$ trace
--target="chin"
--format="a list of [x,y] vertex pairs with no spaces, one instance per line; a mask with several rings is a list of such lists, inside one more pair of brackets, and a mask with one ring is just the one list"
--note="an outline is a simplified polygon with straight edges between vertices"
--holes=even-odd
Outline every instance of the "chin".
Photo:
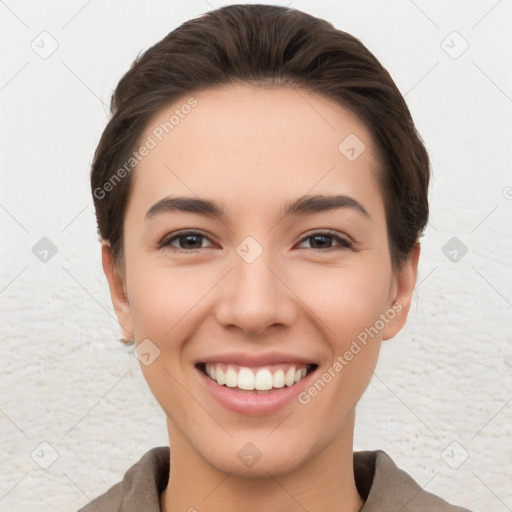
[[297,470],[311,459],[313,453],[318,453],[318,448],[312,442],[310,446],[305,445],[304,435],[298,436],[296,440],[289,437],[278,436],[271,440],[272,434],[266,431],[258,436],[254,435],[237,436],[223,444],[217,444],[215,451],[209,450],[202,452],[198,451],[199,455],[215,469],[222,472],[238,478],[255,479],[281,476]]
[[260,479],[285,475],[297,469],[303,462],[303,458],[294,453],[290,453],[289,456],[264,455],[252,465],[248,463],[246,464],[240,461],[236,454],[230,457],[221,456],[217,459],[209,461],[216,469],[237,478],[252,479]]

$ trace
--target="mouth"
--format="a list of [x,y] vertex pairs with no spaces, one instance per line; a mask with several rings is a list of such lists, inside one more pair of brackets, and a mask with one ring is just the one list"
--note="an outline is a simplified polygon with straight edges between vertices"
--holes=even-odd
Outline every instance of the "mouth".
[[211,363],[200,362],[195,367],[204,374],[207,378],[218,386],[229,388],[233,391],[255,395],[265,395],[277,393],[287,388],[293,388],[306,379],[318,368],[318,364],[287,363],[281,364],[272,364],[259,367],[251,367],[219,362]]

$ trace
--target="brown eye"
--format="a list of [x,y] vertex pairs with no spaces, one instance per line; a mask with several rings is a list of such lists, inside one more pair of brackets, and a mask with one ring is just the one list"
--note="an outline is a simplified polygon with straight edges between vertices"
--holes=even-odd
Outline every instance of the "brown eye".
[[206,240],[211,241],[208,237],[202,233],[197,231],[185,231],[166,238],[158,245],[163,248],[169,248],[174,251],[181,251],[185,252],[194,251],[205,248],[210,246],[203,246],[203,241]]
[[[301,244],[309,240],[312,249],[317,250],[328,249],[349,249],[353,247],[352,243],[346,239],[335,234],[330,232],[317,232],[306,237],[302,239]],[[332,244],[337,243],[337,247]]]

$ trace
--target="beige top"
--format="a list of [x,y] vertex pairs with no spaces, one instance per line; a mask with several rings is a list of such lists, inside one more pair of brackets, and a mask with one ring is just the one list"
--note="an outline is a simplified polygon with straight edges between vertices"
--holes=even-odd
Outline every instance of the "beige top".
[[[451,505],[444,500],[424,490],[406,473],[397,467],[390,457],[383,450],[354,452],[354,471],[356,486],[365,503],[360,512],[471,512],[466,509]],[[161,512],[160,503],[160,495],[168,483],[170,454],[169,447],[156,447],[149,451],[125,473],[123,480],[113,486],[105,493],[92,501],[77,512]]]

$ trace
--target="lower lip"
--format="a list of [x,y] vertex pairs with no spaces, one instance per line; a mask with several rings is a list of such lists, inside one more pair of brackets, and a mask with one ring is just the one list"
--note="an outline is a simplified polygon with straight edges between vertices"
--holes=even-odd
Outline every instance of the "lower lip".
[[213,396],[217,399],[220,404],[234,412],[247,415],[263,415],[272,413],[281,409],[293,402],[302,391],[307,387],[310,380],[315,371],[311,371],[300,381],[289,387],[286,386],[267,393],[260,394],[253,392],[238,391],[237,388],[230,388],[226,386],[217,384],[214,380],[207,376],[199,369],[197,369],[201,379]]

